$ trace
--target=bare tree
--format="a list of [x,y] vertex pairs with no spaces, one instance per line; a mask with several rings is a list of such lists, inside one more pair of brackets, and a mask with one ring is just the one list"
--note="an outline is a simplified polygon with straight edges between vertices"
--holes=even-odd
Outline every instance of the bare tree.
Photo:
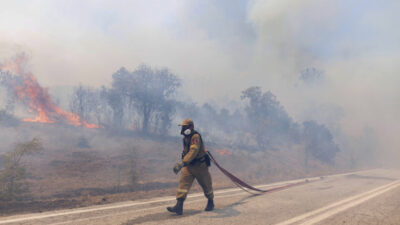
[[79,85],[74,91],[71,97],[70,102],[70,111],[80,116],[83,120],[87,121],[91,121],[91,122],[96,120],[96,113],[98,112],[97,108],[100,104],[100,95],[99,97],[100,91],[97,90],[89,87],[85,87],[81,85]]
[[87,100],[86,99],[87,92],[85,89],[82,85],[79,85],[78,87],[74,89],[73,95],[71,96],[70,103],[70,111],[78,115],[82,118],[86,119],[85,116],[87,110],[86,103]]
[[118,100],[113,97],[118,97],[120,96],[115,96],[103,86],[99,89],[96,89],[79,85],[74,91],[70,99],[69,106],[70,104],[70,111],[80,116],[83,120],[96,123],[103,126],[109,124],[113,121],[112,116],[115,111],[115,116],[118,120],[122,119],[120,113],[117,113],[119,105]]

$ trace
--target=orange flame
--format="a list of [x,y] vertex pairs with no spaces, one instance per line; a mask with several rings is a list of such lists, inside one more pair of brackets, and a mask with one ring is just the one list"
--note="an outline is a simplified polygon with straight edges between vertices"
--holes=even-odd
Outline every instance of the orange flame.
[[228,151],[225,149],[216,149],[218,150],[214,150],[220,155],[232,155],[233,153]]
[[99,125],[88,123],[82,120],[79,115],[65,111],[53,102],[47,90],[47,89],[42,88],[31,72],[24,72],[23,65],[26,61],[25,55],[19,55],[15,60],[6,63],[0,66],[0,71],[7,71],[13,74],[18,74],[9,83],[13,88],[15,96],[29,107],[29,112],[37,112],[38,116],[35,118],[26,118],[22,121],[28,122],[51,123],[55,123],[55,120],[60,120],[68,124],[76,126],[84,126],[88,128],[99,128]]

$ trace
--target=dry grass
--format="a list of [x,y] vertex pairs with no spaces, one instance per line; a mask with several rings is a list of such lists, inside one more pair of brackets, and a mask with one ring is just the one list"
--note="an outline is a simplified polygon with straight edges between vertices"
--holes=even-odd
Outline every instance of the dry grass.
[[[1,138],[4,142],[4,146],[11,146],[18,142],[36,136],[42,137],[44,148],[43,153],[25,159],[29,174],[28,182],[30,187],[30,195],[24,202],[0,203],[0,211],[4,214],[10,214],[25,211],[39,211],[52,209],[74,207],[144,198],[174,195],[178,177],[172,173],[172,166],[180,159],[181,149],[181,142],[179,138],[160,139],[154,138],[145,138],[126,133],[117,135],[101,129],[96,130],[37,124],[23,124],[5,135],[8,139]],[[340,171],[339,169],[311,160],[309,164],[309,173],[305,171],[301,148],[301,146],[283,148],[278,151],[255,152],[251,153],[242,149],[228,149],[233,155],[220,155],[214,154],[221,165],[239,177],[252,184],[258,184],[332,173]],[[138,182],[134,187],[130,186],[127,171],[127,149],[136,148],[136,166],[138,177]],[[215,189],[235,186],[212,165],[211,170]],[[88,140],[89,148],[82,148],[78,147],[82,137]],[[199,185],[194,185],[192,191],[201,191]]]

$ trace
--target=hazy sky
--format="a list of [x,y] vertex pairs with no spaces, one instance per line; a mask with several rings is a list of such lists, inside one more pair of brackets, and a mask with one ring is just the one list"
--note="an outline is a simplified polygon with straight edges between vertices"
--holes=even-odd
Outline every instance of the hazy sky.
[[[112,73],[123,65],[131,70],[142,63],[170,69],[184,80],[183,93],[188,93],[194,100],[202,102],[212,99],[220,102],[238,98],[242,90],[252,85],[258,85],[274,93],[293,117],[298,120],[314,118],[327,122],[340,122],[349,135],[357,135],[366,127],[371,127],[382,136],[382,142],[400,145],[395,137],[400,131],[398,117],[400,110],[400,75],[400,1],[390,0],[383,1],[359,0],[256,0],[252,1],[238,0],[195,0],[185,1],[175,0],[117,1],[73,1],[0,0],[0,59],[4,60],[23,50],[31,57],[30,68],[44,86],[83,84],[97,86],[110,83]],[[323,83],[316,87],[304,86],[298,79],[300,70],[312,66],[323,71],[326,77]]]

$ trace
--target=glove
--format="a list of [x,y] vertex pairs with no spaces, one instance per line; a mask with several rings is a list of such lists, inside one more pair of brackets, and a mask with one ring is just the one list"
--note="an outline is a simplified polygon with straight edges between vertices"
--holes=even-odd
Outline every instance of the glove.
[[184,165],[182,162],[178,162],[180,163],[176,163],[173,169],[174,173],[176,174],[181,170]]

